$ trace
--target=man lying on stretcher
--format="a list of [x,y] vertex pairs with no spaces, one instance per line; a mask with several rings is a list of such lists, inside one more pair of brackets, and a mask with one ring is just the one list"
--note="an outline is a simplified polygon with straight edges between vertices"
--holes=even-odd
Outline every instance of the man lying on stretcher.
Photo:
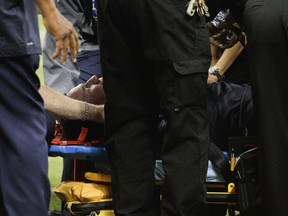
[[[79,120],[76,124],[83,124],[86,119],[89,123],[89,125],[94,124],[101,124],[100,127],[103,127],[104,117],[104,111],[105,95],[102,84],[102,81],[95,76],[93,76],[84,84],[80,84],[72,89],[66,96],[61,94],[46,86],[41,86],[39,91],[43,98],[44,102],[45,108],[53,114],[56,119]],[[242,119],[247,119],[242,116],[246,113],[247,117],[251,118],[251,116],[247,116],[251,109],[251,105],[250,100],[252,101],[252,97],[244,97],[249,101],[243,102],[243,97],[239,97],[239,102],[235,101],[235,98],[230,99],[228,96],[225,100],[231,100],[233,102],[233,112],[236,120],[239,116],[239,113],[241,113]],[[214,107],[212,112],[215,112],[215,108],[218,102],[208,96],[208,105]],[[159,129],[162,134],[163,131],[163,121],[165,122],[165,116],[163,120],[162,117],[158,119],[160,120]],[[227,120],[226,125],[230,125],[235,124],[231,115]],[[213,122],[213,127],[220,128],[222,127],[218,124],[223,124],[223,118],[221,122]],[[240,86],[234,91],[242,92],[241,88],[244,86]],[[69,126],[73,127],[70,121],[65,128],[69,130]],[[238,122],[232,127],[239,127],[239,125],[243,125]],[[76,132],[74,136],[70,133],[71,137],[78,136],[79,132]],[[218,115],[221,115],[221,110],[217,110]],[[232,109],[231,107],[228,107],[224,110]],[[234,108],[239,105],[238,109]],[[101,128],[100,133],[104,130]],[[52,122],[52,126],[56,123]],[[230,104],[226,101],[225,105],[226,104]],[[239,110],[236,113],[235,110]],[[70,130],[73,132],[73,129]]]
[[66,130],[66,136],[68,132],[68,138],[71,140],[77,139],[81,126],[90,128],[90,131],[87,137],[89,139],[93,139],[93,130],[97,130],[95,135],[99,140],[103,135],[104,109],[105,95],[102,84],[102,81],[95,76],[92,76],[86,83],[80,84],[72,89],[68,92],[67,96],[60,93],[46,86],[41,86],[39,92],[44,100],[44,104],[46,109],[47,129],[47,133],[46,140],[49,145],[54,137],[56,120],[58,120]]
[[102,85],[102,81],[95,76],[93,76],[84,84],[80,84],[69,91],[66,97],[60,93],[44,85],[40,87],[39,91],[44,101],[45,108],[53,114],[55,118],[66,119],[71,119],[88,120],[95,121],[99,123],[104,123],[104,110],[105,94]]

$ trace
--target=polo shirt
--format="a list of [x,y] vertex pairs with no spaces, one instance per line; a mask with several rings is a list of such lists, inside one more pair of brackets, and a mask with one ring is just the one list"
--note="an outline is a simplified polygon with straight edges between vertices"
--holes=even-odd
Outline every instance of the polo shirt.
[[0,0],[0,12],[1,16],[0,23],[0,57],[11,57],[27,55],[33,54],[37,54],[41,53],[41,46],[38,26],[38,22],[37,9],[34,0]]

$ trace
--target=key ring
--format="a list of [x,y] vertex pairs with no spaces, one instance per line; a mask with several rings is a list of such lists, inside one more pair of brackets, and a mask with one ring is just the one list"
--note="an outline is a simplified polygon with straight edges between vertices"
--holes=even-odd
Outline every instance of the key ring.
[[205,16],[209,17],[210,15],[208,11],[208,8],[205,3],[205,0],[191,0],[187,3],[186,7],[187,6],[186,14],[190,15],[188,16],[192,16],[195,14],[195,10],[197,12],[198,16]]

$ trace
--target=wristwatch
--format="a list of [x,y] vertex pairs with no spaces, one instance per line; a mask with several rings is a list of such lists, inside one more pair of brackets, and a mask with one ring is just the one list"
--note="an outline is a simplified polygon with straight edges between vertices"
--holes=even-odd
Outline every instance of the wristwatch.
[[210,73],[216,76],[218,80],[218,82],[220,82],[224,80],[224,75],[221,75],[220,72],[219,68],[216,66],[214,66],[209,69],[209,73]]

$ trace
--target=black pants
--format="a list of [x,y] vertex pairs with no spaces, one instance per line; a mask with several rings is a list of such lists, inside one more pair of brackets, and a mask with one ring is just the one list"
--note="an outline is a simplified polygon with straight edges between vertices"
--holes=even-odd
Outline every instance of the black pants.
[[257,115],[259,132],[258,132],[261,157],[260,166],[261,164],[261,186],[264,215],[270,216],[274,215],[281,216],[287,215],[288,209],[287,201],[288,199],[288,186],[287,182],[288,176],[288,117],[287,112],[288,106],[287,93],[288,71],[287,67],[288,51],[288,35],[287,31],[288,19],[288,1],[284,0],[248,0],[246,6],[244,17],[248,40],[248,47],[250,63],[253,76],[253,94],[255,105],[255,112]]
[[[107,147],[112,169],[113,198],[117,215],[153,215],[152,211],[154,187],[154,166],[155,152],[159,144],[157,140],[158,110],[158,102],[153,98],[159,94],[162,110],[168,121],[167,129],[163,139],[164,141],[161,148],[161,153],[166,176],[162,203],[163,215],[200,215],[199,208],[205,201],[204,183],[206,176],[208,143],[209,145],[208,127],[205,109],[206,75],[196,74],[185,76],[179,76],[170,66],[165,64],[155,71],[166,71],[154,80],[157,87],[154,93],[146,90],[150,87],[141,85],[132,91],[143,91],[137,101],[128,96],[121,101],[127,105],[127,110],[117,105],[108,103],[106,107],[108,136],[107,141]],[[113,82],[113,77],[106,75],[106,82]],[[118,115],[121,117],[112,119],[114,115]],[[191,92],[188,97],[185,92]],[[121,97],[121,93],[117,95]]]
[[205,20],[197,16],[189,18],[185,13],[186,1],[116,0],[100,0],[98,7],[98,22],[100,43],[101,63],[104,81],[104,88],[107,98],[105,106],[105,130],[106,144],[111,166],[113,199],[116,216],[154,216],[159,214],[160,207],[155,205],[154,161],[156,152],[159,146],[157,135],[160,108],[168,122],[161,147],[161,154],[166,177],[162,193],[161,210],[161,216],[204,216],[206,193],[204,187],[206,176],[208,161],[209,135],[206,109],[207,77],[207,72],[210,62],[210,49]]
[[37,69],[39,61],[39,55],[5,58],[0,58],[0,85],[2,89],[0,93],[0,102],[1,100],[0,113],[1,117],[0,124],[0,130],[1,134],[0,139],[0,211],[2,216],[21,215],[26,215],[43,216],[48,214],[48,209],[50,197],[50,189],[48,177],[48,148],[45,141],[46,129],[44,109],[43,102],[38,90],[40,83],[35,71]]

